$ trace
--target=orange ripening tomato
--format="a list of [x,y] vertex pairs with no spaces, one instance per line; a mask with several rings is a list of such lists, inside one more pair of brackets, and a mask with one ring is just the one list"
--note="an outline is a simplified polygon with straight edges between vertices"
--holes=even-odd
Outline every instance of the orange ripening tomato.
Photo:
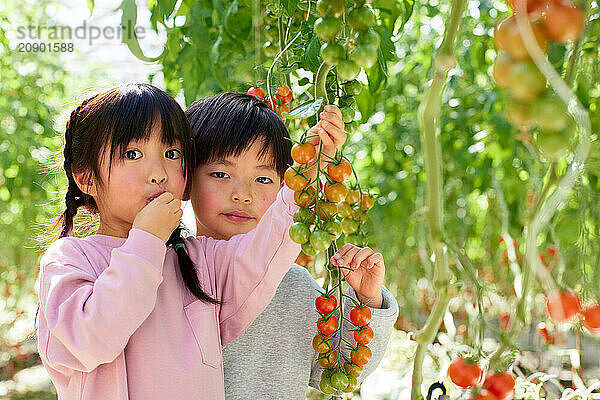
[[530,19],[540,16],[544,10],[546,6],[551,0],[508,0],[509,5],[512,10],[516,12],[519,5],[519,1],[523,1],[526,3],[526,7],[527,13]]
[[570,1],[557,0],[549,3],[544,12],[543,28],[547,36],[554,41],[564,44],[568,42],[577,40],[583,32],[585,24],[585,17],[581,8]]
[[301,144],[296,144],[292,147],[291,151],[291,155],[294,160],[295,161],[300,164],[306,164],[314,158],[316,154],[316,149],[314,145],[309,142]]
[[581,312],[581,301],[577,293],[568,291],[563,291],[549,294],[546,305],[548,314],[551,319],[556,322],[566,322]]
[[[515,16],[513,15],[499,22],[496,26],[494,32],[494,38],[496,45],[499,49],[508,53],[513,60],[525,60],[529,58],[529,54],[521,37]],[[538,23],[530,24],[536,40],[543,53],[547,50],[548,44],[547,40],[541,25]]]
[[322,354],[319,358],[319,364],[320,364],[322,368],[327,369],[333,368],[337,363],[338,359],[338,354],[337,350],[335,350],[331,352],[326,354]]
[[354,363],[358,365],[366,365],[372,357],[372,353],[371,349],[367,346],[362,345],[356,350],[352,350],[351,353],[351,361]]
[[310,186],[300,191],[294,191],[294,199],[296,203],[301,207],[305,207],[314,205],[315,203],[316,191],[314,187]]
[[313,342],[312,342],[314,350],[319,353],[323,354],[328,352],[332,350],[332,339],[319,334],[316,334],[313,339]]
[[363,345],[370,343],[374,336],[374,332],[372,328],[368,326],[367,326],[363,328],[365,329],[355,331],[354,334],[354,338],[357,343]]
[[277,89],[276,94],[280,97],[282,104],[286,104],[290,102],[293,98],[293,93],[291,89],[286,85],[283,85]]
[[332,183],[334,184],[328,183],[326,184],[324,190],[325,196],[327,200],[333,203],[338,203],[344,200],[348,192],[347,188],[342,182]]
[[481,369],[477,363],[461,357],[456,357],[451,363],[448,369],[448,375],[454,384],[462,388],[469,388],[475,386],[479,381],[481,379],[482,373]]
[[333,163],[329,163],[327,167],[327,172],[330,178],[337,182],[342,182],[346,179],[352,175],[352,167],[350,163],[346,160],[342,159],[339,164]]
[[260,87],[251,87],[248,91],[247,93],[256,97],[260,99],[260,100],[264,100],[265,96],[265,94],[264,90]]
[[582,316],[581,320],[586,329],[591,333],[596,333],[600,331],[600,305],[596,304],[592,304],[584,308],[582,312],[581,311]]
[[289,167],[284,174],[284,181],[287,186],[291,189],[295,191],[299,191],[305,188],[309,184],[308,179],[304,176],[300,174],[291,167]]

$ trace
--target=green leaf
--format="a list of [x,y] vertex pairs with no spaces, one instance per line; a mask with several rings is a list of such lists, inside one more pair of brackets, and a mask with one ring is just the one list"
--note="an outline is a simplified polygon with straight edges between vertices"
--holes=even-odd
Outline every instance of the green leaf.
[[122,42],[127,45],[131,52],[139,59],[143,61],[152,62],[158,60],[161,56],[150,58],[144,55],[140,47],[135,30],[137,19],[137,7],[134,0],[123,0],[119,7],[123,12],[121,23],[123,37],[122,38]]
[[303,104],[293,109],[288,113],[285,112],[281,114],[286,118],[301,119],[310,117],[316,114],[319,110],[323,101],[323,98],[318,98],[318,99]]
[[315,34],[309,41],[304,54],[303,59],[304,69],[311,71],[316,73],[320,65],[319,57],[320,53],[320,48],[321,44],[319,39]]
[[285,8],[289,17],[293,17],[296,11],[298,4],[299,0],[281,0],[281,3]]
[[90,16],[91,16],[93,11],[94,5],[94,0],[87,0],[87,2],[88,8],[90,12]]
[[162,15],[163,20],[165,20],[169,18],[173,12],[176,4],[178,0],[158,0],[158,4],[159,4]]

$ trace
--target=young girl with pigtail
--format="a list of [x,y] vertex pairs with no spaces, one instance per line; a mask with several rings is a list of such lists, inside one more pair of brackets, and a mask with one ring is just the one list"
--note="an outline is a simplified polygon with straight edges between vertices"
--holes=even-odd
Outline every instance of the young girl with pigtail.
[[[242,333],[269,303],[279,283],[300,250],[287,233],[296,209],[292,191],[284,188],[254,230],[226,241],[202,237],[181,238],[181,200],[187,198],[187,181],[193,169],[194,154],[189,124],[179,105],[162,90],[147,84],[130,84],[111,89],[87,99],[72,113],[65,132],[64,167],[69,184],[66,196],[66,211],[61,215],[62,237],[52,244],[42,258],[39,285],[40,311],[37,318],[39,354],[56,388],[60,399],[224,399],[222,348]],[[85,238],[72,238],[73,220],[81,207],[99,216],[98,232]],[[326,150],[334,155],[336,148]]]

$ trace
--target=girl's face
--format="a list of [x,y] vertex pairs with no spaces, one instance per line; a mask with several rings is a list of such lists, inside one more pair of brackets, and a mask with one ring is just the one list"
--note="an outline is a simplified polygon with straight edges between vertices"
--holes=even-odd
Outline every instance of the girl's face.
[[165,191],[171,192],[175,198],[183,199],[186,183],[183,167],[183,152],[180,144],[169,145],[161,142],[161,126],[160,121],[155,121],[149,138],[144,141],[131,141],[122,154],[115,154],[109,174],[109,164],[105,158],[101,163],[100,170],[103,185],[94,185],[91,194],[97,203],[100,217],[100,224],[98,233],[114,236],[127,237],[137,214],[142,210],[150,200]]
[[278,192],[281,187],[281,181],[274,165],[271,149],[259,159],[262,142],[258,140],[238,156],[230,156],[198,167],[194,173],[190,196],[197,223],[197,234],[218,239],[229,239],[232,235],[246,233],[253,229],[269,207],[275,200]]

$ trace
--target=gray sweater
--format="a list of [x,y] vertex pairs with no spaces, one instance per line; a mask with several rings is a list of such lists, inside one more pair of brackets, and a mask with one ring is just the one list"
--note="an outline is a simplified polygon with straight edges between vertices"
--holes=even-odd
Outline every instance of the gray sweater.
[[[305,268],[294,264],[284,277],[271,302],[264,311],[241,336],[226,346],[223,351],[225,394],[227,400],[267,399],[288,400],[305,400],[308,385],[319,389],[320,377],[322,370],[317,360],[317,355],[312,346],[312,340],[317,333],[316,322],[319,316],[315,308],[314,301],[321,288]],[[359,383],[377,367],[385,352],[398,312],[398,303],[387,289],[383,288],[383,303],[381,309],[372,309],[373,316],[370,325],[374,332],[374,338],[369,346],[374,354],[359,378]],[[354,344],[353,332],[349,331],[355,327],[348,322],[344,322],[344,338]],[[346,294],[356,299],[356,295],[353,289],[349,288]],[[344,305],[344,310],[349,310],[352,304],[347,298]]]

